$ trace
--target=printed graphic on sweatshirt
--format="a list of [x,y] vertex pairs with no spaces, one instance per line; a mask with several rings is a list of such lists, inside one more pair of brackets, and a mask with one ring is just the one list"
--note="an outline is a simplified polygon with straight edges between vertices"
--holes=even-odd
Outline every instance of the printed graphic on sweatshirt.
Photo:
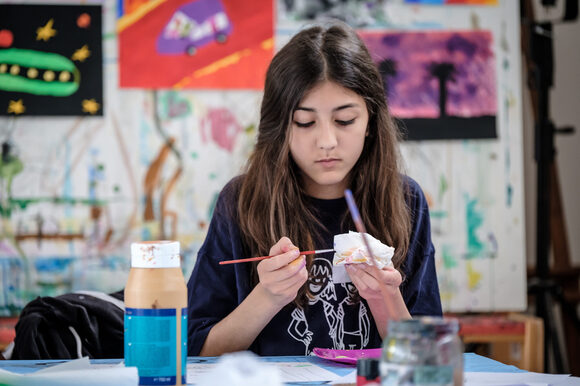
[[[332,262],[323,258],[316,258],[311,269],[308,282],[310,292],[314,297],[310,301],[306,310],[296,308],[292,313],[292,317],[287,330],[289,335],[294,339],[304,344],[304,355],[309,355],[314,347],[312,344],[314,333],[310,328],[309,321],[324,315],[324,326],[327,327],[328,337],[334,349],[359,349],[365,347],[369,341],[371,323],[368,310],[364,303],[360,301],[356,287],[351,283],[346,283],[339,285],[335,285],[332,280]],[[320,334],[324,333],[321,328]]]

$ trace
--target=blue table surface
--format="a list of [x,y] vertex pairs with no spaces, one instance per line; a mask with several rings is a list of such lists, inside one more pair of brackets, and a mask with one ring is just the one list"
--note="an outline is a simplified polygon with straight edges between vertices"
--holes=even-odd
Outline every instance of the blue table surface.
[[[526,372],[516,367],[509,365],[472,353],[464,353],[464,371],[467,372]],[[307,361],[318,365],[339,375],[346,375],[356,366],[338,363],[312,356],[277,356],[275,357],[261,357],[261,360],[272,362],[282,362],[295,361],[302,362]],[[33,372],[45,367],[64,362],[66,360],[0,360],[0,369],[6,370],[12,372],[22,374]],[[212,363],[217,361],[220,357],[188,357],[188,363]],[[94,359],[90,363],[99,364],[119,364],[123,359]]]

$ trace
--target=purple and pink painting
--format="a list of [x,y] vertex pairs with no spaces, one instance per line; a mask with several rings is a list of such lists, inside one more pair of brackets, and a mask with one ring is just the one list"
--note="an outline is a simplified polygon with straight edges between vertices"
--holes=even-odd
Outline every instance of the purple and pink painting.
[[359,31],[382,75],[391,113],[400,120],[407,140],[438,139],[472,139],[497,137],[496,128],[497,99],[494,55],[492,49],[492,36],[490,31],[387,32]]

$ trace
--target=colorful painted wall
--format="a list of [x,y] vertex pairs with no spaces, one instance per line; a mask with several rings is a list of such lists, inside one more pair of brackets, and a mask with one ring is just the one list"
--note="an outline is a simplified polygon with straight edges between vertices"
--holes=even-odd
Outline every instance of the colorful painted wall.
[[[0,315],[15,314],[30,299],[38,295],[55,295],[76,290],[114,291],[123,288],[129,266],[129,245],[134,240],[168,238],[182,242],[184,274],[189,275],[209,224],[215,199],[223,185],[240,171],[252,147],[258,121],[263,71],[272,53],[311,17],[349,15],[349,22],[368,35],[433,31],[447,37],[458,35],[469,50],[455,50],[455,65],[464,72],[456,73],[457,83],[449,83],[448,94],[456,99],[449,112],[461,118],[466,132],[473,132],[481,116],[492,117],[494,132],[483,139],[466,139],[461,130],[451,133],[453,139],[409,141],[402,146],[408,173],[420,183],[429,199],[441,292],[446,311],[524,309],[525,287],[521,99],[521,72],[517,2],[506,0],[494,5],[427,5],[369,1],[342,2],[339,9],[312,7],[318,2],[278,2],[254,2],[255,13],[235,6],[236,0],[218,2],[221,8],[204,8],[206,17],[197,24],[211,23],[222,31],[209,37],[207,28],[194,33],[184,26],[200,13],[186,7],[208,1],[103,1],[83,4],[102,6],[103,115],[41,116],[3,112],[0,116],[1,161],[0,166]],[[197,45],[179,46],[180,59],[154,50],[157,40],[186,33]],[[437,92],[441,79],[431,73],[426,90],[430,100],[426,105],[406,107],[416,119],[422,110],[442,112]],[[489,90],[481,105],[456,96],[468,90]],[[473,51],[468,36],[477,36],[484,46],[476,61],[462,56]],[[258,18],[253,23],[271,20],[272,28],[249,29],[248,14]],[[427,123],[441,126],[443,115],[430,115]],[[0,49],[8,49],[5,32],[0,31]],[[404,90],[405,81],[389,83],[393,90]],[[55,15],[53,39],[58,38],[59,26]],[[162,6],[165,19],[155,13],[156,6]],[[458,63],[468,63],[471,73]],[[394,47],[392,60],[399,60]]]

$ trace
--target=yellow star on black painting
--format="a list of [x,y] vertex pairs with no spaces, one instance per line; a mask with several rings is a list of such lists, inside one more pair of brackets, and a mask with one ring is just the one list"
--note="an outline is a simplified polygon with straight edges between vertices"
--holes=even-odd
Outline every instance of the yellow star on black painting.
[[82,101],[82,111],[87,113],[94,114],[99,110],[100,106],[100,104],[93,99],[87,100],[86,99]]
[[50,19],[45,26],[37,28],[37,35],[36,40],[42,40],[47,41],[51,38],[56,35],[57,31],[56,30],[52,28],[54,21],[53,19]]
[[22,99],[20,99],[16,101],[12,100],[9,101],[9,105],[7,111],[10,115],[10,113],[17,115],[21,114],[25,112],[26,108],[23,103]]
[[87,45],[83,45],[81,48],[76,50],[72,56],[72,60],[77,61],[83,62],[91,55],[91,51],[89,50]]

